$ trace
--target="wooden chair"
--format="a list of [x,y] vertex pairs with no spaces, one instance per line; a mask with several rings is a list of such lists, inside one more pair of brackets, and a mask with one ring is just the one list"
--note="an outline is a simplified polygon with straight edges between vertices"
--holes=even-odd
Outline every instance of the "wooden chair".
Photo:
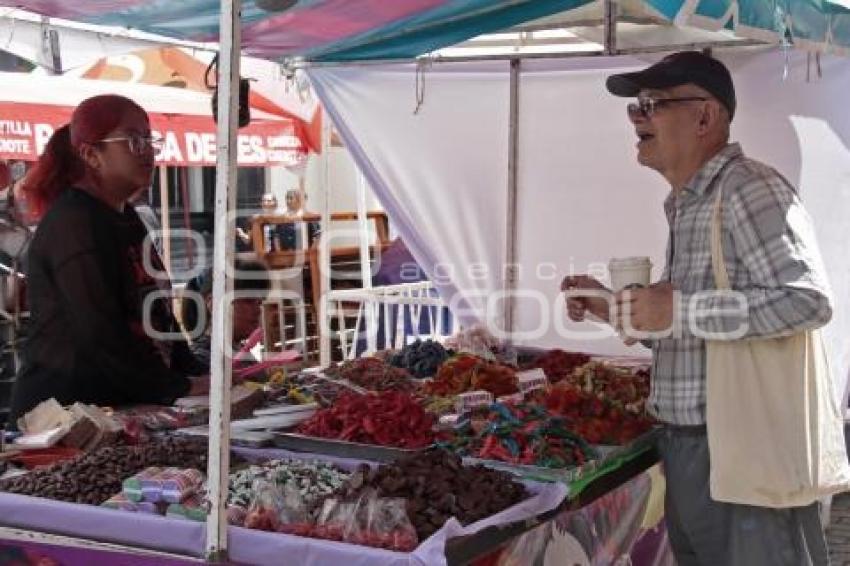
[[[259,215],[253,220],[251,228],[253,247],[258,258],[271,270],[299,269],[303,288],[303,306],[296,301],[273,301],[272,311],[264,310],[264,321],[269,320],[269,327],[265,328],[268,348],[280,343],[283,350],[294,340],[299,340],[297,327],[301,326],[307,330],[303,338],[306,342],[305,357],[318,352],[319,334],[322,327],[318,320],[318,307],[321,296],[321,281],[320,274],[321,256],[320,235],[304,250],[271,250],[263,227],[269,225],[277,226],[288,223],[319,222],[322,216],[316,214],[305,214],[302,218],[294,219],[276,215]],[[360,272],[360,247],[355,244],[329,248],[331,273],[340,276],[331,278],[331,289],[362,288],[362,276]],[[367,220],[373,224],[375,240],[368,248],[372,259],[390,245],[387,213],[380,211],[367,212]],[[353,212],[340,212],[331,214],[331,230],[334,223],[357,221],[357,214]],[[298,321],[299,311],[302,307],[306,324]],[[356,308],[352,308],[352,313],[342,313],[344,317],[356,317]],[[335,357],[339,358],[341,354],[338,347],[334,347]],[[289,332],[294,330],[294,334],[291,338]],[[277,308],[277,317],[273,314]]]

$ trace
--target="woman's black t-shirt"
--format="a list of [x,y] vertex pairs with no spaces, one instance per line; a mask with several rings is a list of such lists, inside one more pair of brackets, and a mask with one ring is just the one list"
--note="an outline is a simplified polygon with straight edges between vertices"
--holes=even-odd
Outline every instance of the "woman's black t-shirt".
[[164,276],[161,260],[152,245],[147,268],[144,255],[147,230],[131,205],[119,212],[82,190],[68,189],[60,196],[40,222],[29,250],[28,265],[28,297],[31,314],[31,322],[24,350],[23,366],[13,393],[11,422],[43,400],[53,397],[63,404],[82,402],[111,406],[145,403],[168,404],[189,391],[190,383],[186,376],[207,371],[191,355],[185,340],[157,339],[150,330],[177,333],[177,326],[171,313],[170,284],[167,278],[156,278],[156,272]]

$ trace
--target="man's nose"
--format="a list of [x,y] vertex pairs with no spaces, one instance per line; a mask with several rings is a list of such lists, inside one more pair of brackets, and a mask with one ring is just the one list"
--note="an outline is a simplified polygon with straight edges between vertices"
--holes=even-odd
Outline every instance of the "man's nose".
[[631,112],[630,110],[627,114],[629,119],[632,123],[636,125],[644,123],[649,120],[641,111],[635,112]]

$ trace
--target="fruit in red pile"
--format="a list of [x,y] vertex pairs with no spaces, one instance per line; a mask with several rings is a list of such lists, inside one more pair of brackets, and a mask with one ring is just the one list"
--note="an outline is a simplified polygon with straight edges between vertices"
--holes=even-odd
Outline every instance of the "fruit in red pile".
[[546,399],[546,407],[553,414],[565,417],[570,429],[591,444],[605,444],[620,445],[625,444],[647,431],[653,425],[653,420],[647,415],[630,412],[611,402],[571,386],[561,383],[550,391]]
[[645,402],[649,395],[650,387],[649,370],[642,368],[636,370],[615,366],[605,362],[593,361],[578,368],[563,382],[569,384],[585,392],[593,394],[633,414],[640,415],[645,412]]
[[311,418],[299,425],[297,432],[311,436],[386,446],[411,449],[421,448],[433,443],[434,437],[432,429],[435,421],[433,415],[426,412],[418,401],[409,394],[390,391],[366,395],[343,394],[331,407],[316,412]]
[[559,349],[552,349],[534,360],[526,369],[542,368],[544,372],[551,383],[556,383],[568,376],[578,367],[583,365],[590,361],[590,356],[582,353],[569,352]]

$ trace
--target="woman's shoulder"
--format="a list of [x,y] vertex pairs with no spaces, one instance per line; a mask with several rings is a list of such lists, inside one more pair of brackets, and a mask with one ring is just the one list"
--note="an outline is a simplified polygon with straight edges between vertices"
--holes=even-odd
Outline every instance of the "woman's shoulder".
[[79,219],[100,216],[104,215],[104,206],[95,198],[81,190],[73,188],[68,188],[61,193],[47,211],[39,225],[47,223],[60,223],[73,222]]
[[98,237],[98,233],[108,226],[108,215],[103,213],[103,207],[99,206],[93,197],[81,191],[74,189],[68,189],[62,193],[50,207],[37,226],[33,246],[37,247],[42,243],[50,247],[55,247],[61,243],[59,247],[67,249],[93,246]]

